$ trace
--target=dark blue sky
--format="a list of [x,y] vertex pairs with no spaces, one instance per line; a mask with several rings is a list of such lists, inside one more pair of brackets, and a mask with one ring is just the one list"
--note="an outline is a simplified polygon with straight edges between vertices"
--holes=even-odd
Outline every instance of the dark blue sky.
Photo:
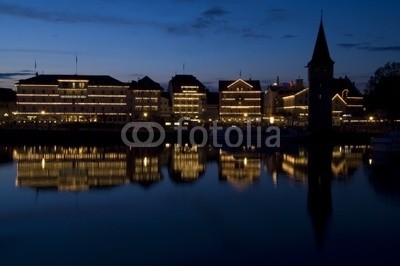
[[38,71],[50,74],[75,74],[75,54],[78,54],[78,74],[107,74],[126,82],[147,75],[164,86],[175,73],[182,73],[182,66],[185,61],[185,73],[194,75],[207,86],[214,89],[219,79],[236,79],[242,71],[242,77],[262,80],[263,87],[272,82],[278,74],[282,81],[289,81],[299,76],[307,80],[305,67],[311,56],[320,20],[320,10],[324,9],[324,23],[331,55],[335,62],[335,77],[347,75],[357,83],[360,90],[376,68],[390,61],[400,61],[400,0],[376,1],[327,1],[195,0],[76,0],[64,1],[42,0],[31,1],[15,0],[0,0],[0,23],[2,27],[2,38],[0,44],[0,87],[11,87],[16,80],[32,75],[36,58]]

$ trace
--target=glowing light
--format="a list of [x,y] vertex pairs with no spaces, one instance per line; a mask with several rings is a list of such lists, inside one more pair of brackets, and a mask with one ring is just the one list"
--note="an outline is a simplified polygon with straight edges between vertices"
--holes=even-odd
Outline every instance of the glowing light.
[[42,115],[45,115],[46,112],[43,110],[40,112]]
[[373,115],[372,117],[371,115],[369,118],[369,121],[373,121],[374,119]]
[[45,158],[42,158],[41,165],[43,170],[44,168],[45,170]]
[[147,117],[148,115],[148,113],[146,112],[142,114],[144,115],[142,116]]
[[274,124],[275,120],[275,119],[272,115],[269,120],[270,124]]

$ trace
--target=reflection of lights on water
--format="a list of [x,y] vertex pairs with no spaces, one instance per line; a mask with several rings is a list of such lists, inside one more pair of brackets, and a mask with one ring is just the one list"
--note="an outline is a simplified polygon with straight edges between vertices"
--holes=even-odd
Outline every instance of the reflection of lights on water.
[[369,165],[372,165],[373,161],[371,158],[368,160]]
[[277,178],[278,180],[277,171],[274,171],[272,175],[273,183],[275,186],[277,183]]
[[42,158],[41,165],[43,170],[44,168],[45,170],[45,158]]

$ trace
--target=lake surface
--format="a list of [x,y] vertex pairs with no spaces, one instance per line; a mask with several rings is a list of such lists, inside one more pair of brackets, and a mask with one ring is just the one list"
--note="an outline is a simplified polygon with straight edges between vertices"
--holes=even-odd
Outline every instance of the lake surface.
[[227,150],[193,147],[181,147],[166,143],[161,149],[132,149],[120,147],[25,146],[0,148],[0,264],[94,265],[221,265],[312,264],[342,264],[375,265],[395,264],[400,258],[400,165],[379,161],[369,157],[366,146],[335,146],[317,145],[306,148],[295,146],[277,151]]

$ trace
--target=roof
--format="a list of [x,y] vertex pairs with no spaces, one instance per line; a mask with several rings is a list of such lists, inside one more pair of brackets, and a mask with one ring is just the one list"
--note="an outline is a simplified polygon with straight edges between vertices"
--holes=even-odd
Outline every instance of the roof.
[[0,102],[16,102],[17,98],[16,96],[16,92],[14,90],[6,88],[0,88]]
[[334,64],[334,61],[331,59],[327,42],[324,29],[323,23],[321,17],[321,20],[317,37],[315,44],[313,53],[311,61],[309,62],[307,66],[313,65]]
[[136,82],[137,81],[132,81],[130,84],[130,88],[136,90],[157,90],[162,91],[164,90],[159,83],[156,82],[147,76],[143,77],[145,78],[140,79]]
[[234,83],[240,81],[242,81],[249,84],[251,87],[252,85],[252,90],[257,91],[261,91],[261,85],[259,80],[245,80],[240,79],[236,80],[220,80],[219,83],[219,91],[223,91],[227,89],[228,87],[229,86]]
[[182,92],[182,90],[181,86],[198,86],[199,88],[198,92],[206,92],[206,88],[205,87],[195,76],[191,75],[175,75],[169,82],[169,90],[173,92]]
[[125,86],[126,84],[110,76],[106,75],[62,75],[55,74],[57,75],[51,75],[43,74],[39,75],[26,79],[20,80],[17,85],[25,84],[50,85],[58,85],[60,80],[88,80],[88,85],[92,85],[115,86]]

